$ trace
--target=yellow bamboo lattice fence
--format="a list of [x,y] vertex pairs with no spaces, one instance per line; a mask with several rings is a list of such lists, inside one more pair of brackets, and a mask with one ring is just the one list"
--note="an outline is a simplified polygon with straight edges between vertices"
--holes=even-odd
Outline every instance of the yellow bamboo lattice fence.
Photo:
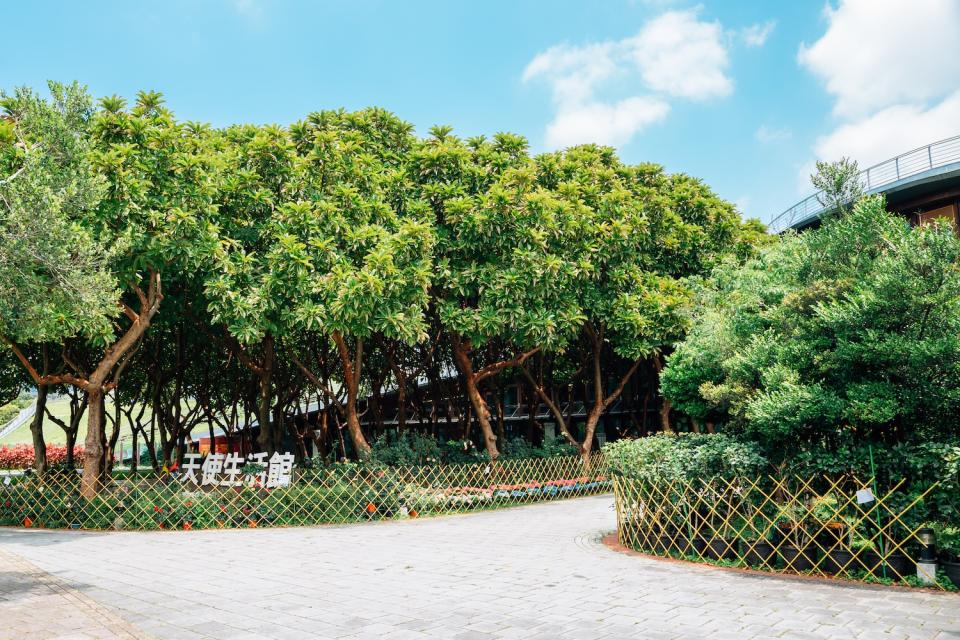
[[118,473],[107,481],[95,499],[87,501],[80,496],[78,474],[59,472],[35,476],[8,476],[0,480],[0,525],[89,529],[183,529],[312,525],[417,517],[458,513],[609,492],[602,455],[597,453],[587,465],[579,456],[501,461],[490,463],[394,467],[340,464],[309,469],[295,469],[288,485],[269,488],[247,473],[235,486],[206,485],[186,479],[180,474],[130,476]]
[[[872,479],[815,477],[777,477],[654,481],[613,474],[612,479],[616,506],[619,542],[627,547],[655,555],[776,572],[840,577],[881,582],[916,581],[923,499],[936,488],[935,484],[920,492],[904,490],[903,480],[881,491],[875,487]],[[934,582],[938,577],[924,574],[922,566],[919,575]]]

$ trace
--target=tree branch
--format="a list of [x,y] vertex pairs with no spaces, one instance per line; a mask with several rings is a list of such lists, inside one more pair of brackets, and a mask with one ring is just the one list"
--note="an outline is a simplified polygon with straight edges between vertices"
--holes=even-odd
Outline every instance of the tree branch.
[[539,352],[541,348],[537,347],[511,360],[501,361],[487,366],[475,373],[475,380],[478,382],[497,373],[505,368],[519,366],[523,364],[529,357]]

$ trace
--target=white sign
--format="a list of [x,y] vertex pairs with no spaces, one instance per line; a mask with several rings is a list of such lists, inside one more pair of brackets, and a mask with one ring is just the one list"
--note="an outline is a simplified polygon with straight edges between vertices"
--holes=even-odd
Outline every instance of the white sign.
[[856,497],[858,504],[866,504],[874,501],[875,498],[872,492],[869,488],[864,488],[856,492]]
[[[245,457],[240,454],[211,453],[204,458],[200,453],[185,453],[181,467],[182,475],[180,479],[184,482],[190,482],[203,486],[216,486],[235,487],[244,485],[270,488],[290,486],[295,458],[293,453],[275,453],[267,460],[267,453],[256,453]],[[243,468],[248,462],[259,465],[260,471],[256,473],[244,473]]]

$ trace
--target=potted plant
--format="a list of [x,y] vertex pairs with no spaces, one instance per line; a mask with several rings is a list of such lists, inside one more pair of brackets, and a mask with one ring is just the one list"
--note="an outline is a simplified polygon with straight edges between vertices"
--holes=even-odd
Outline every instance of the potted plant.
[[756,515],[751,519],[746,520],[746,536],[741,542],[741,549],[743,549],[743,559],[746,564],[752,567],[768,570],[773,569],[776,563],[776,548],[771,539],[774,534],[774,526],[762,515]]
[[707,543],[706,554],[709,558],[716,560],[736,560],[738,557],[738,540],[731,535],[731,530],[729,524],[725,522],[718,528],[714,530],[712,535]]
[[844,543],[848,530],[848,525],[841,517],[838,506],[838,501],[835,495],[829,493],[812,499],[810,512],[814,521],[813,525],[816,531],[815,540],[821,548],[827,551]]
[[802,522],[803,510],[799,505],[792,504],[783,506],[782,513],[782,518],[778,523],[778,530],[780,534],[780,543],[777,548],[787,569],[797,572],[805,572],[813,569],[815,562],[815,550],[812,546],[810,538]]
[[960,587],[960,527],[944,526],[937,528],[937,545],[940,552],[941,567],[947,576],[955,586]]
[[914,575],[916,570],[916,562],[900,551],[884,551],[890,546],[885,546],[882,538],[868,538],[864,536],[854,536],[850,546],[854,556],[852,564],[857,569],[862,570],[875,577],[900,580]]

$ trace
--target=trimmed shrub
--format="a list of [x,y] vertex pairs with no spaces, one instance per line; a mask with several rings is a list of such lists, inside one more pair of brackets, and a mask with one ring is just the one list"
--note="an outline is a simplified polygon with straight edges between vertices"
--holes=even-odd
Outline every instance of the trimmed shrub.
[[754,476],[766,468],[768,463],[755,443],[742,442],[723,434],[680,434],[675,436],[659,434],[634,440],[622,440],[607,444],[603,448],[610,473],[649,481],[692,480],[700,478]]

